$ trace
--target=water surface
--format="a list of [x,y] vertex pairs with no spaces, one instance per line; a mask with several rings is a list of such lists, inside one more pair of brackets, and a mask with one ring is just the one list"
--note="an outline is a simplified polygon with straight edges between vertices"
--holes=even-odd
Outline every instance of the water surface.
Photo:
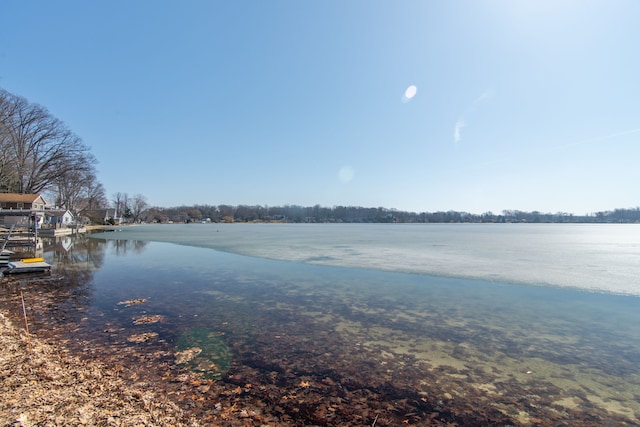
[[[86,239],[68,251],[55,251],[58,271],[83,276],[83,282],[58,304],[53,316],[74,331],[70,343],[90,353],[137,363],[148,372],[158,368],[167,379],[189,369],[217,380],[217,384],[250,382],[282,394],[276,406],[301,423],[357,424],[352,417],[326,409],[326,415],[300,414],[300,402],[288,397],[305,395],[308,403],[316,396],[314,408],[348,390],[382,412],[383,404],[406,405],[398,419],[424,424],[430,415],[449,406],[495,417],[506,416],[512,423],[554,425],[601,425],[606,420],[613,425],[640,424],[640,311],[639,307],[636,227],[534,226],[524,228],[476,225],[437,226],[353,225],[244,225],[196,224],[192,225],[132,227]],[[200,359],[176,364],[187,347],[201,349]],[[270,402],[254,388],[246,396]],[[373,421],[371,407],[357,415]],[[138,298],[142,304],[123,304]]]
[[367,268],[443,276],[475,278],[513,283],[569,287],[614,293],[640,295],[640,226],[631,224],[337,224],[189,224],[185,225],[152,225],[122,228],[119,234],[106,237],[172,242],[192,246],[199,246],[252,256],[317,264]]

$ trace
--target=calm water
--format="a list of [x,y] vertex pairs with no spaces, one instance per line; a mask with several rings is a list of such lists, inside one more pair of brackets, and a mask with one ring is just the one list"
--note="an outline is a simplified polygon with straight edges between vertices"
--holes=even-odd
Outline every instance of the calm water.
[[[179,352],[196,342],[219,367],[208,374],[219,379],[230,366],[238,366],[260,357],[286,361],[300,371],[371,371],[371,381],[386,375],[391,383],[429,395],[436,388],[448,398],[462,398],[476,392],[491,405],[525,424],[535,418],[555,416],[565,420],[585,413],[640,424],[640,227],[629,225],[369,225],[195,224],[132,227],[98,235],[54,253],[58,268],[77,272],[88,266],[82,293],[77,291],[74,304],[82,306],[82,320],[74,333],[84,333],[95,344],[100,338],[123,350],[140,347],[131,337],[150,332],[149,345],[159,346],[166,352]],[[161,316],[162,322],[135,325],[136,320],[149,315]],[[137,298],[147,299],[143,304],[126,307],[123,302]]]
[[524,284],[570,287],[640,296],[640,225],[486,224],[404,224],[394,225],[372,224],[257,224],[199,225],[163,225],[126,228],[119,234],[109,238],[118,238],[161,241],[212,248],[229,252],[267,258],[328,265],[367,268],[441,276],[474,278]]

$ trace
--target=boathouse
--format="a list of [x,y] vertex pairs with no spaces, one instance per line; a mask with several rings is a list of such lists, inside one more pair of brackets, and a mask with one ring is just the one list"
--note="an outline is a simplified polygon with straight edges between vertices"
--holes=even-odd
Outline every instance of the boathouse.
[[0,193],[0,224],[7,225],[28,225],[33,221],[37,221],[38,225],[42,224],[44,217],[44,213],[46,202],[43,197],[39,194]]

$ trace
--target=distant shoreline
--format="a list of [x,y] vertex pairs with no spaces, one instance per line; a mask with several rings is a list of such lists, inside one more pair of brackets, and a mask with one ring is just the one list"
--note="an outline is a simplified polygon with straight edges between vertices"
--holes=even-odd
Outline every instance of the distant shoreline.
[[565,212],[557,212],[553,213],[536,211],[504,210],[497,214],[489,211],[479,214],[453,210],[432,212],[419,212],[405,211],[380,207],[372,208],[353,206],[343,206],[323,207],[318,205],[309,207],[290,205],[280,206],[214,205],[195,205],[166,208],[150,207],[139,218],[148,223],[162,223],[171,222],[175,223],[210,222],[214,223],[245,222],[326,223],[504,223],[640,223],[640,207],[605,211],[581,215]]

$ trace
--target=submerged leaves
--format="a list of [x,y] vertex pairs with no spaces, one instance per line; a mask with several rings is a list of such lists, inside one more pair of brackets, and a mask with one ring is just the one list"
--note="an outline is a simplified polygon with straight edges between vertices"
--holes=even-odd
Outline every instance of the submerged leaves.
[[151,324],[159,322],[163,320],[165,316],[159,315],[147,315],[136,318],[133,323],[136,325]]
[[159,335],[155,332],[146,332],[144,333],[130,335],[127,340],[130,342],[137,343],[145,342],[155,338]]
[[190,362],[202,352],[202,348],[194,347],[183,351],[176,352],[175,355],[176,364],[184,364]]
[[138,299],[134,299],[118,302],[118,305],[125,305],[125,307],[130,307],[130,306],[142,304],[146,302],[148,300],[145,298],[136,298]]

